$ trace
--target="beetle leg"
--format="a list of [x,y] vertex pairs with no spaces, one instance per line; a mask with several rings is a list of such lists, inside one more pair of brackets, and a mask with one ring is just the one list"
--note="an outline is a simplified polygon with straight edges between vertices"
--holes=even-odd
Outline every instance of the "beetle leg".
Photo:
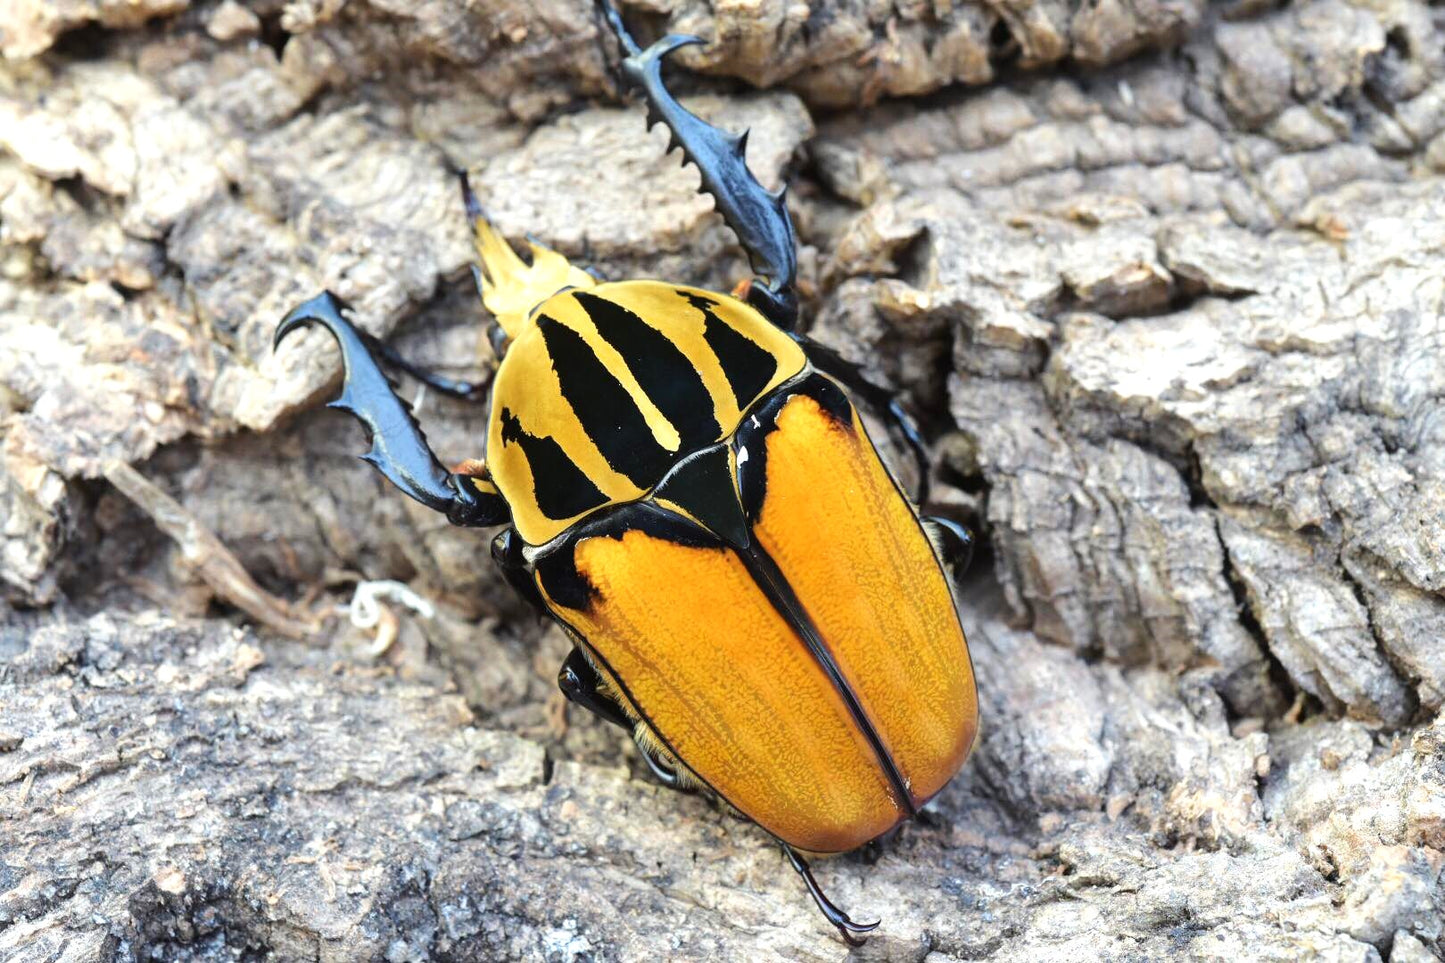
[[677,773],[667,768],[648,747],[634,737],[640,754],[654,775],[667,789],[679,789],[683,786],[683,782]]
[[387,366],[403,371],[416,380],[447,396],[469,401],[481,401],[485,399],[488,382],[474,382],[449,378],[415,365],[406,359],[391,346],[366,332],[359,332],[362,340],[371,353]]
[[640,735],[640,731],[617,703],[603,692],[601,678],[580,648],[574,647],[561,668],[558,678],[559,687],[568,700],[588,710],[602,719],[619,727],[632,734],[640,754],[656,778],[667,788],[680,789],[684,784],[680,776],[662,763]]
[[767,191],[756,179],[745,163],[747,133],[732,135],[708,124],[684,108],[666,88],[660,72],[666,55],[684,46],[704,43],[703,39],[688,35],[668,35],[644,50],[639,47],[608,0],[599,0],[600,9],[626,54],[621,66],[624,76],[633,85],[641,88],[648,103],[648,128],[661,121],[672,133],[669,149],[680,146],[686,159],[700,170],[703,191],[712,195],[717,209],[738,238],[760,280],[750,286],[746,299],[782,329],[791,330],[797,318],[796,273],[796,243],[792,224],[784,199],[785,190]]
[[613,724],[631,733],[634,727],[624,711],[610,698],[601,691],[601,679],[582,651],[574,647],[562,666],[558,676],[559,687],[568,700],[586,709],[605,721]]
[[817,906],[831,924],[835,926],[844,940],[851,946],[862,946],[866,940],[854,934],[867,933],[877,928],[881,920],[865,923],[854,922],[846,913],[833,904],[822,890],[813,875],[810,866],[798,852],[784,843],[783,848],[789,859],[793,868],[802,878]]
[[939,516],[924,516],[922,520],[931,540],[937,547],[945,565],[955,582],[969,569],[975,546],[975,539],[966,527],[952,520]]
[[522,550],[523,542],[516,530],[509,527],[496,535],[491,544],[491,554],[504,579],[523,600],[527,601],[537,615],[544,618],[550,614],[523,557]]
[[858,366],[846,360],[830,348],[803,336],[795,336],[813,366],[838,381],[877,411],[886,414],[905,441],[917,465],[919,481],[914,496],[914,503],[921,506],[927,502],[930,492],[929,461],[922,437],[916,423],[896,394],[869,381]]
[[278,324],[273,344],[273,351],[290,332],[316,322],[331,332],[341,349],[345,376],[342,394],[328,406],[351,412],[365,425],[371,436],[371,449],[361,457],[375,467],[401,491],[435,511],[443,513],[456,526],[480,527],[506,523],[510,514],[504,499],[484,472],[455,473],[446,471],[430,448],[409,407],[397,395],[377,363],[363,334],[342,315],[343,304],[329,292],[323,292],[295,308]]

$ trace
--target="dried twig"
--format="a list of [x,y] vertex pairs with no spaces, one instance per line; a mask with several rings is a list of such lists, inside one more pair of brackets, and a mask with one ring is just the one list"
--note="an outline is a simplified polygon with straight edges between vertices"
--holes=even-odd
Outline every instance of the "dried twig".
[[291,638],[302,638],[315,631],[315,626],[295,618],[288,603],[261,588],[224,544],[184,507],[128,464],[114,460],[106,466],[104,474],[108,481],[151,517],[159,529],[177,543],[184,559],[218,595],[269,628]]

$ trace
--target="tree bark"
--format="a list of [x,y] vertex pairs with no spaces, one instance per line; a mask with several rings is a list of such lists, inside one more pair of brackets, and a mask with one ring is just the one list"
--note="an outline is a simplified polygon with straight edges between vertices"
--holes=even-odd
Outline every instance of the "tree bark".
[[[930,436],[937,507],[976,526],[985,546],[960,596],[979,683],[983,733],[966,769],[921,817],[870,851],[817,863],[826,890],[855,915],[884,917],[861,959],[1300,959],[1420,961],[1445,958],[1445,17],[1424,2],[1234,2],[676,3],[626,5],[638,33],[695,32],[714,42],[678,57],[677,83],[696,112],[750,136],[748,159],[766,185],[789,185],[808,331],[907,396]],[[623,736],[566,707],[552,682],[569,642],[535,620],[492,571],[483,534],[450,529],[359,465],[361,431],[318,404],[334,391],[340,364],[324,335],[306,333],[273,354],[269,335],[284,310],[326,286],[411,359],[459,377],[484,378],[490,359],[454,171],[465,169],[505,235],[534,237],[612,278],[653,276],[729,290],[747,264],[664,136],[615,95],[614,53],[588,2],[21,0],[0,10],[0,651],[0,960],[842,959],[847,953],[764,833],[700,798],[660,789]],[[485,409],[430,395],[418,407],[435,448],[453,461],[481,455]],[[402,580],[373,630],[354,629],[339,609],[355,581]]]

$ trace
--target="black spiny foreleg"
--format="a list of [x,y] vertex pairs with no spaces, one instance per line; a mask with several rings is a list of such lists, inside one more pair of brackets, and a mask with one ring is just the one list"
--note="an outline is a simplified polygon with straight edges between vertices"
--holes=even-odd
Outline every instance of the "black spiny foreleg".
[[329,406],[353,413],[371,434],[371,449],[361,457],[375,467],[401,491],[430,508],[446,515],[451,524],[472,527],[498,525],[510,520],[506,503],[482,470],[461,475],[444,469],[427,443],[408,406],[397,395],[371,352],[367,337],[342,315],[343,305],[331,292],[324,292],[296,307],[278,324],[272,350],[295,329],[318,323],[331,333],[341,349],[345,374],[342,394]]
[[648,124],[664,123],[672,133],[671,146],[681,147],[686,158],[700,170],[703,190],[713,196],[716,206],[745,249],[760,280],[748,287],[747,299],[777,325],[791,331],[797,319],[796,272],[796,241],[782,188],[775,192],[762,188],[745,163],[747,133],[732,135],[712,126],[685,109],[666,88],[660,72],[666,55],[684,46],[704,43],[698,36],[668,35],[644,50],[639,47],[608,0],[599,0],[600,8],[627,55],[622,64],[623,74],[632,85],[642,88],[648,103]]

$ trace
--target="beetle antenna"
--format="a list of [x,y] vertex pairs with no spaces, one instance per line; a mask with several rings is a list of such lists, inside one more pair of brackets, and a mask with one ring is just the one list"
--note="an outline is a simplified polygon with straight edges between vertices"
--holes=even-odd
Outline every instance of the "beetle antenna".
[[822,890],[815,878],[808,863],[799,853],[785,843],[783,847],[793,868],[803,880],[819,909],[850,946],[861,946],[866,942],[865,938],[855,935],[872,931],[880,925],[881,919],[866,923],[857,923],[831,901]]

